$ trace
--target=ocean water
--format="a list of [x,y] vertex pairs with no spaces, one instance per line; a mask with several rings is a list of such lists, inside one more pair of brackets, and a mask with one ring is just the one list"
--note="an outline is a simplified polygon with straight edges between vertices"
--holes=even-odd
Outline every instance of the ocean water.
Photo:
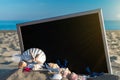
[[119,20],[117,21],[113,20],[115,21],[110,20],[112,21],[108,20],[110,21],[104,21],[106,31],[107,30],[120,30],[120,21]]
[[14,21],[10,20],[12,21],[0,21],[0,30],[17,30],[17,28],[16,24],[18,24],[26,21],[16,21],[18,20]]
[[[17,30],[16,24],[26,22],[28,21],[0,21],[0,30]],[[120,21],[110,21],[106,20],[108,21],[104,21],[106,31],[107,30],[120,30]]]

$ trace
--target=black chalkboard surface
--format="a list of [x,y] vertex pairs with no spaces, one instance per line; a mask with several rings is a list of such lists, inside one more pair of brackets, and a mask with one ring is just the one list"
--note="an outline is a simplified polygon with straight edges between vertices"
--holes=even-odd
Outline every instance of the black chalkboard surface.
[[106,41],[105,37],[105,33],[102,13],[101,9],[96,9],[98,10],[94,10],[83,12],[72,14],[62,16],[51,18],[45,19],[29,22],[18,24],[17,23],[17,28],[20,41],[21,50],[22,52],[30,48],[38,48],[42,49],[45,53],[47,57],[47,61],[45,62],[52,62],[58,59],[62,60],[66,59],[68,62],[68,67],[69,67],[71,71],[81,74],[89,74],[86,72],[86,68],[88,67],[94,72],[100,72],[111,73],[111,70],[109,61],[109,57],[107,49]]

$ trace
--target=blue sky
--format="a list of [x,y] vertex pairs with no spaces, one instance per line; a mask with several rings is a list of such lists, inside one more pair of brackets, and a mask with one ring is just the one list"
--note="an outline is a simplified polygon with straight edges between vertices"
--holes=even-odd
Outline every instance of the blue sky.
[[0,0],[0,20],[35,20],[45,18],[57,16],[61,15],[74,13],[76,12],[80,12],[84,11],[98,8],[102,8],[105,21],[106,20],[120,20],[120,0]]

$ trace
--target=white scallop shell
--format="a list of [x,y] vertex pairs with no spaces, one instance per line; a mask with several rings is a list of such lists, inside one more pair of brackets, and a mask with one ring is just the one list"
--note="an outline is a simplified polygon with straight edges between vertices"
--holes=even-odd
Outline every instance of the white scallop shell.
[[61,74],[55,74],[51,77],[52,80],[56,79],[54,80],[61,80],[62,78]]
[[38,53],[39,55],[38,60],[43,63],[46,61],[46,56],[44,52],[40,49],[36,48],[31,48],[22,53],[21,58],[23,60],[29,62],[30,61],[34,58],[35,58]]

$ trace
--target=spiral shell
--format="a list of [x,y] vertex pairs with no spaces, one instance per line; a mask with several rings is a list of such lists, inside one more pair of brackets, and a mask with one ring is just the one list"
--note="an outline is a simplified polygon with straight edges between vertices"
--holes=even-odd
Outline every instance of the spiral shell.
[[42,63],[44,63],[46,60],[46,56],[44,52],[40,49],[36,48],[31,48],[22,53],[21,58],[23,60],[27,62],[29,62],[33,60],[35,58],[36,58],[37,55],[39,55],[37,58],[38,61]]

